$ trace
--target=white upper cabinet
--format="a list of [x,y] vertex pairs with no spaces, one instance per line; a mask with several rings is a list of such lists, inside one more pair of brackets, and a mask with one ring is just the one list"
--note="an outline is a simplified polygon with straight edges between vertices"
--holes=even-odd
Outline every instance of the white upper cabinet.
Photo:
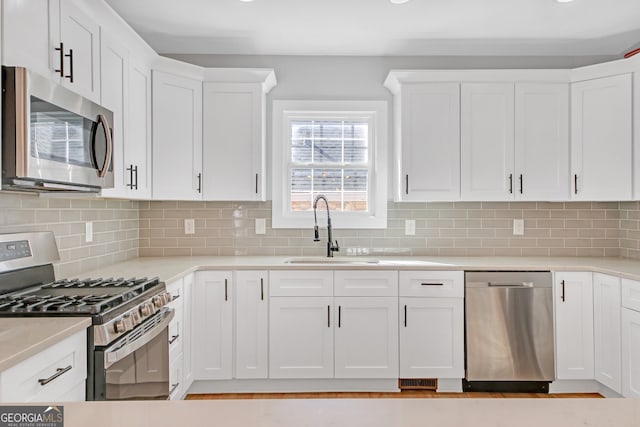
[[[208,200],[265,200],[266,195],[265,156],[266,122],[266,94],[275,84],[275,75],[272,70],[256,70],[234,69],[229,70],[211,69],[206,72],[205,79],[216,79],[216,81],[206,81],[203,85],[203,199]],[[257,81],[250,82],[228,82],[244,76]]]
[[402,85],[399,93],[395,95],[396,121],[395,138],[399,177],[395,197],[396,201],[458,200],[460,196],[460,85],[456,83],[414,83]]
[[512,200],[515,187],[513,163],[514,153],[514,85],[507,83],[462,83],[461,90],[461,194],[463,200]]
[[128,98],[129,50],[117,40],[104,34],[101,38],[101,79],[102,105],[113,112],[112,135],[114,146],[114,153],[112,167],[114,171],[114,189],[104,189],[101,194],[106,197],[113,196],[126,196],[125,188],[128,182],[128,178],[125,169],[123,155],[125,148],[125,124],[129,118],[127,96]]
[[155,70],[153,70],[153,177],[152,192],[154,200],[202,200],[202,81]]
[[555,335],[556,343],[556,378],[564,380],[585,379],[589,380],[594,378],[594,340],[593,327],[594,323],[593,296],[593,284],[592,273],[586,272],[563,272],[554,274]]
[[125,145],[123,155],[124,180],[128,198],[137,199],[147,199],[151,197],[151,118],[152,114],[151,95],[152,90],[151,81],[151,69],[142,61],[134,57],[130,57],[129,67],[128,114],[125,124]]
[[632,199],[632,74],[623,74],[614,76],[579,82],[572,85],[572,118],[571,161],[572,198],[576,200],[611,200],[615,201]]
[[74,4],[73,0],[46,0],[32,1],[11,0],[3,2],[3,65],[22,66],[61,83],[70,89],[98,103],[100,102],[100,27],[95,21]]
[[515,200],[568,200],[569,194],[569,84],[540,83],[542,84],[515,84],[515,147],[514,194]]
[[633,123],[632,125],[634,129],[633,154],[633,200],[640,200],[640,72],[635,72],[633,75]]

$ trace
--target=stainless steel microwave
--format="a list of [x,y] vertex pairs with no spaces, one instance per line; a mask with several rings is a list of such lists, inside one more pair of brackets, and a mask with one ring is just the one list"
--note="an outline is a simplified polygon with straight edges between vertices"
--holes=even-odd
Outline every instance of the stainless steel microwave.
[[112,112],[46,78],[21,67],[2,67],[2,188],[6,190],[37,191],[98,192],[103,188],[112,188],[114,182],[112,128],[113,116]]

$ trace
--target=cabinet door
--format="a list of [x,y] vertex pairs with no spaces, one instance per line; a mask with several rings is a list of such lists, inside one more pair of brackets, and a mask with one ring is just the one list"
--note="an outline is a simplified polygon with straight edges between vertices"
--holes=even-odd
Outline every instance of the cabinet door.
[[193,331],[194,324],[193,319],[194,315],[193,306],[193,293],[195,285],[194,280],[195,274],[193,273],[184,277],[183,323],[183,383],[183,390],[186,392],[194,380],[193,346],[195,345],[193,338],[194,330]]
[[60,37],[59,0],[43,0],[35,1],[13,0],[2,0],[2,28],[3,32],[2,49],[2,64],[9,66],[20,66],[25,67],[41,75],[58,81],[61,76],[53,71],[60,68],[60,54],[53,49],[59,47]]
[[196,346],[193,354],[194,362],[194,380],[232,379],[232,328],[231,273],[224,271],[204,271],[196,272],[192,305],[193,309],[192,340]]
[[595,273],[593,277],[594,297],[594,319],[595,379],[618,393],[622,392],[621,385],[621,356],[620,352],[621,346],[621,300],[620,279],[613,276]]
[[125,132],[125,119],[129,119],[127,98],[129,85],[128,77],[129,73],[129,52],[119,41],[107,35],[103,34],[101,38],[101,81],[102,105],[113,112],[112,135],[114,147],[113,161],[112,165],[114,172],[114,188],[102,190],[101,195],[105,197],[128,197],[127,187],[130,183],[129,174],[124,163],[124,153],[129,141]]
[[567,200],[569,196],[569,88],[567,84],[515,84],[515,164],[514,191],[516,200]]
[[626,308],[622,310],[622,392],[625,397],[640,397],[640,312],[631,310]]
[[153,198],[157,200],[201,200],[202,182],[202,82],[195,80],[153,70],[153,181],[152,190]]
[[571,147],[572,179],[573,183],[572,198],[578,200],[627,200],[631,199],[632,173],[632,82],[631,73],[576,83],[572,84],[572,132]]
[[557,379],[594,379],[594,349],[593,326],[593,291],[592,274],[584,272],[563,272],[554,274],[554,293],[556,340],[556,373]]
[[400,378],[464,378],[464,300],[460,298],[400,298]]
[[130,61],[129,74],[128,105],[128,119],[125,124],[125,146],[124,157],[125,179],[128,179],[130,190],[127,197],[137,199],[147,199],[151,197],[151,72],[148,66],[137,59],[132,57]]
[[334,351],[333,334],[334,316],[332,304],[333,297],[271,297],[269,303],[269,378],[332,378],[334,374]]
[[461,195],[463,200],[512,200],[515,186],[513,165],[514,159],[514,84],[485,83],[470,83],[461,85]]
[[60,31],[61,39],[69,56],[65,65],[65,74],[71,78],[64,77],[62,81],[65,86],[77,93],[100,104],[100,26],[75,5],[73,0],[60,0]]
[[204,182],[204,200],[265,200],[264,151],[265,137],[264,96],[260,83],[203,83],[203,154]]
[[403,85],[400,97],[400,133],[398,143],[400,167],[399,168],[400,176],[396,200],[407,201],[458,200],[460,196],[460,91],[458,83],[424,83]]
[[242,379],[268,378],[268,372],[268,271],[236,271],[234,279],[236,296],[235,325],[236,342],[235,349],[235,378]]
[[335,378],[398,378],[398,310],[397,297],[336,297],[334,305],[337,311],[337,317],[335,335]]
[[637,107],[640,106],[640,72],[635,72],[633,75],[633,123],[632,125],[634,130],[633,135],[633,176],[634,180],[633,185],[633,200],[640,200],[640,131],[637,130],[640,129],[640,108]]

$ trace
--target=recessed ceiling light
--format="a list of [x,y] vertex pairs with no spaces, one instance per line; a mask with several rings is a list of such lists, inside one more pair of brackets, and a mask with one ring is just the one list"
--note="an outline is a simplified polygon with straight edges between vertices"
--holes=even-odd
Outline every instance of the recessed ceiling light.
[[239,0],[242,2],[248,2],[246,3],[251,2],[252,2],[255,0]]
[[388,0],[393,4],[403,4],[408,2],[410,0]]
[[576,0],[555,0],[556,2],[561,3],[569,3],[574,1]]

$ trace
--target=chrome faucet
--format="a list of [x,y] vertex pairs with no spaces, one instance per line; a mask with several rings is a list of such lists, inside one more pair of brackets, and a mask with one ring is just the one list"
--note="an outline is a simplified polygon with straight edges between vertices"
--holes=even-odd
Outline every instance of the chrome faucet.
[[326,206],[327,214],[327,230],[328,234],[327,251],[327,257],[333,257],[333,252],[339,251],[339,246],[337,240],[334,242],[332,239],[332,228],[330,215],[329,206],[327,198],[324,195],[320,194],[315,197],[313,204],[315,226],[314,224],[314,241],[320,241],[319,234],[319,230],[317,220],[317,205],[319,200],[323,200]]

